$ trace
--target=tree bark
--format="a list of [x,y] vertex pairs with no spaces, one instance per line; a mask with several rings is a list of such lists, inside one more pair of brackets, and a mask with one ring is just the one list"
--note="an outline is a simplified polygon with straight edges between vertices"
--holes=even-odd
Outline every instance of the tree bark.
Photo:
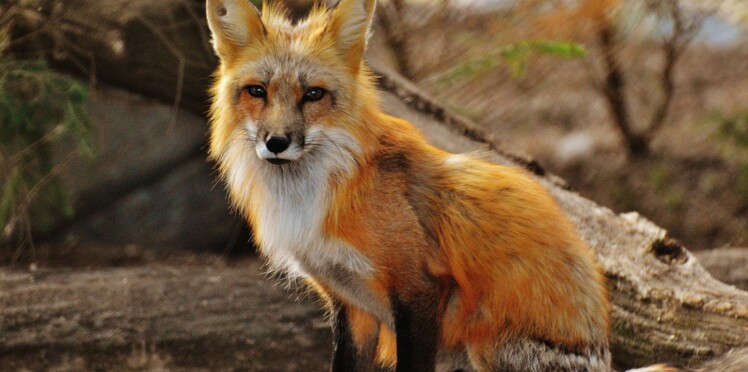
[[[265,278],[257,261],[241,261],[228,266],[211,257],[182,255],[158,262],[115,268],[97,268],[18,270],[0,268],[0,370],[54,370],[77,371],[94,370],[155,371],[180,370],[319,371],[327,369],[331,337],[320,307],[309,298],[296,302],[281,288]],[[137,260],[142,258],[132,254],[123,254]]]
[[[494,162],[524,166],[547,187],[577,227],[581,236],[595,251],[608,279],[613,304],[612,345],[615,363],[626,368],[664,361],[679,366],[690,366],[722,354],[735,347],[748,345],[748,294],[714,279],[705,271],[696,258],[677,242],[667,237],[667,232],[635,213],[617,214],[571,191],[563,180],[545,170],[530,157],[508,153],[499,142],[488,137],[469,121],[454,116],[384,64],[378,63],[377,56],[388,54],[382,50],[368,53],[369,58],[381,78],[380,85],[384,91],[382,102],[386,111],[409,120],[423,131],[435,145],[454,152],[489,150]],[[97,38],[85,24],[65,16],[56,18],[67,42],[77,46],[59,55],[47,51],[46,55],[54,64],[75,70],[82,66],[95,66],[91,76],[164,101],[181,105],[201,114],[205,113],[207,99],[206,90],[215,61],[207,39],[207,29],[202,20],[202,2],[170,0],[151,7],[144,1],[118,1],[105,3],[122,8],[118,13],[97,12],[91,1],[70,2],[76,6],[88,6],[86,16],[99,18],[97,25],[109,24],[108,41]],[[42,33],[13,48],[18,53],[28,53],[49,46],[52,41]],[[17,311],[32,314],[50,303],[40,300]],[[9,352],[15,350],[6,338],[2,349]],[[90,64],[69,62],[88,58]],[[42,13],[38,24],[46,24]],[[155,315],[143,319],[152,323]]]
[[189,110],[204,116],[208,107],[208,88],[216,63],[204,18],[204,2],[197,0],[167,0],[156,2],[145,0],[117,0],[104,2],[93,0],[73,0],[62,3],[51,0],[39,0],[25,5],[10,5],[7,11],[15,13],[10,52],[18,56],[28,58],[43,57],[54,66],[95,82],[101,80]]

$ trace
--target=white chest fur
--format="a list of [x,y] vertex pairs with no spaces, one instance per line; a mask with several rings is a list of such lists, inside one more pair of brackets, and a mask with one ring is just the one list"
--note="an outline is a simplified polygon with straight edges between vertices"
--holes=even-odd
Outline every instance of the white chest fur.
[[321,176],[309,173],[300,178],[293,175],[295,179],[289,180],[282,176],[267,181],[263,188],[263,197],[259,203],[257,225],[262,251],[277,268],[287,270],[292,275],[304,275],[303,268],[318,270],[338,266],[363,276],[373,275],[373,269],[368,259],[343,242],[324,235],[323,228],[324,219],[329,207],[329,195],[327,184],[328,180],[323,180]]
[[[259,158],[245,144],[237,143],[230,146],[227,158],[232,158],[232,166],[227,167],[227,181],[236,204],[245,209],[248,204],[254,205],[256,233],[259,239],[261,251],[267,258],[274,269],[286,272],[293,277],[311,277],[330,288],[339,297],[366,310],[387,324],[392,324],[388,301],[377,297],[366,285],[367,281],[375,275],[375,269],[369,260],[357,250],[340,240],[326,235],[322,229],[331,201],[330,180],[335,175],[347,176],[353,172],[360,146],[349,134],[341,130],[327,130],[322,135],[320,130],[310,130],[306,137],[320,136],[314,151],[304,155],[300,161],[302,165],[274,166]],[[324,142],[331,142],[325,147]]]
[[326,210],[327,197],[324,193],[325,188],[315,187],[314,181],[298,186],[306,189],[304,193],[292,195],[278,189],[262,208],[267,208],[267,212],[260,214],[258,225],[262,242],[260,247],[263,253],[276,268],[286,271],[290,276],[310,277],[325,285],[339,297],[367,311],[389,325],[394,324],[389,309],[388,300],[379,298],[368,288],[367,281],[375,275],[375,269],[369,260],[355,249],[344,242],[324,235],[322,229],[322,223]]
[[316,269],[338,266],[362,275],[371,275],[373,269],[367,259],[356,250],[339,240],[325,235],[323,231],[324,220],[330,207],[332,194],[330,185],[332,177],[346,177],[354,171],[357,156],[361,151],[361,145],[345,131],[338,129],[312,127],[307,134],[307,142],[316,144],[295,163],[282,166],[276,166],[250,155],[255,165],[251,171],[255,174],[250,185],[237,185],[243,187],[251,186],[256,195],[249,195],[255,207],[257,229],[262,251],[276,267],[287,270],[293,275],[298,274],[299,264]]

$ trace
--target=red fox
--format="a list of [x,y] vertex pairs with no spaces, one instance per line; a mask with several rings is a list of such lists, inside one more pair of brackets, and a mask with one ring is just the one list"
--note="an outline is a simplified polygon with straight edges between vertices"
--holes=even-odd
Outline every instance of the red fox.
[[334,345],[332,371],[362,371],[394,367],[399,371],[469,370],[482,371],[609,371],[609,301],[603,276],[591,252],[549,194],[521,169],[496,165],[467,154],[455,155],[431,146],[409,122],[382,113],[372,74],[363,60],[376,0],[343,0],[331,10],[319,5],[303,20],[292,24],[278,7],[264,5],[262,13],[246,0],[207,0],[207,18],[220,64],[212,91],[210,156],[216,160],[234,206],[249,220],[261,253],[273,268],[305,281],[327,301],[332,314]]

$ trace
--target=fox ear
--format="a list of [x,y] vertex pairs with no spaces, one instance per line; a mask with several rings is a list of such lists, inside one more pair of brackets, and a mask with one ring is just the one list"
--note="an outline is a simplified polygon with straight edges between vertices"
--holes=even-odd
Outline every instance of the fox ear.
[[266,32],[257,8],[247,0],[206,0],[206,13],[209,27],[212,34],[212,44],[217,55],[224,61],[232,61],[237,55],[240,50],[248,45],[252,39],[264,37]]
[[362,61],[363,54],[366,48],[370,26],[375,8],[376,0],[341,0],[333,10],[331,16],[328,26],[326,31],[336,40],[338,50],[345,58],[353,72],[357,73]]

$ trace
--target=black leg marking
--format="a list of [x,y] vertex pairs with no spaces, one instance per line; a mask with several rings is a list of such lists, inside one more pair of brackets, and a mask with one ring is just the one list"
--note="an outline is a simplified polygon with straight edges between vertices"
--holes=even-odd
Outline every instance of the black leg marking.
[[344,306],[337,301],[333,303],[332,323],[333,341],[333,356],[331,370],[333,372],[355,372],[359,370],[357,367],[357,354],[356,347],[354,342]]
[[440,314],[439,297],[438,291],[428,291],[431,293],[422,293],[407,300],[395,297],[392,301],[395,320],[395,325],[397,348],[397,366],[396,371],[403,372],[434,371],[438,344],[439,330],[438,314]]

